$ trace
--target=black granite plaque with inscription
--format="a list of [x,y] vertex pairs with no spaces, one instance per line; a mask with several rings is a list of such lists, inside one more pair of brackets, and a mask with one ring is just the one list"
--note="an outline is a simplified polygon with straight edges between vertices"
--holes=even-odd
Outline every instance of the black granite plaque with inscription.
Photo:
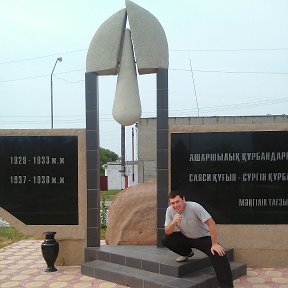
[[50,225],[54,224],[63,225],[78,225],[78,136],[0,136],[0,205],[6,210],[26,224],[35,225]]
[[203,205],[218,223],[225,224],[288,224],[288,131],[257,131],[253,132],[222,132],[200,133],[171,133],[171,188],[180,190],[186,196],[186,200],[195,201]]

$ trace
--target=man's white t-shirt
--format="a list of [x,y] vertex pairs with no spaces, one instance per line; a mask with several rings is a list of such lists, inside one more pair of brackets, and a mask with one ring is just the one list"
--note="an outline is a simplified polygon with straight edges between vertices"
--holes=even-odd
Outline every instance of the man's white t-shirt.
[[[183,219],[177,223],[173,232],[177,232],[181,231],[185,236],[193,239],[208,236],[210,236],[210,233],[208,227],[204,222],[212,217],[201,205],[195,202],[186,202],[185,208],[181,215],[182,215]],[[166,211],[165,226],[169,225],[172,221],[174,217],[177,213],[170,205]]]

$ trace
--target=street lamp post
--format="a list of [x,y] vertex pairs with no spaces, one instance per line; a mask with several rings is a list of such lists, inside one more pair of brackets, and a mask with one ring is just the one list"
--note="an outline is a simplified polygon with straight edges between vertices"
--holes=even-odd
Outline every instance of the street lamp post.
[[57,64],[58,60],[60,62],[62,62],[62,57],[59,57],[57,58],[52,71],[51,74],[50,82],[51,86],[51,129],[53,129],[53,73]]

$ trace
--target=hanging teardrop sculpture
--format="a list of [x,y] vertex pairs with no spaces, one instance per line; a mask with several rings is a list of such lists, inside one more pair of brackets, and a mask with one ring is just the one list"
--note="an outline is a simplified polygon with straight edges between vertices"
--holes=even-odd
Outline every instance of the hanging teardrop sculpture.
[[122,53],[117,81],[115,96],[112,113],[115,120],[122,125],[127,126],[131,125],[135,123],[140,119],[141,115],[141,104],[140,100],[136,69],[133,50],[132,46],[131,33],[129,29],[126,29],[125,34]]

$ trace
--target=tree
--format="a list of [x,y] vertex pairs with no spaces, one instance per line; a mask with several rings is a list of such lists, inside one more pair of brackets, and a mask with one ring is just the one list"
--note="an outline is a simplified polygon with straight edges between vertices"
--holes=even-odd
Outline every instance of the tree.
[[114,162],[120,159],[118,155],[114,152],[104,148],[100,147],[100,175],[103,176],[105,175],[105,170],[103,166],[109,162]]

